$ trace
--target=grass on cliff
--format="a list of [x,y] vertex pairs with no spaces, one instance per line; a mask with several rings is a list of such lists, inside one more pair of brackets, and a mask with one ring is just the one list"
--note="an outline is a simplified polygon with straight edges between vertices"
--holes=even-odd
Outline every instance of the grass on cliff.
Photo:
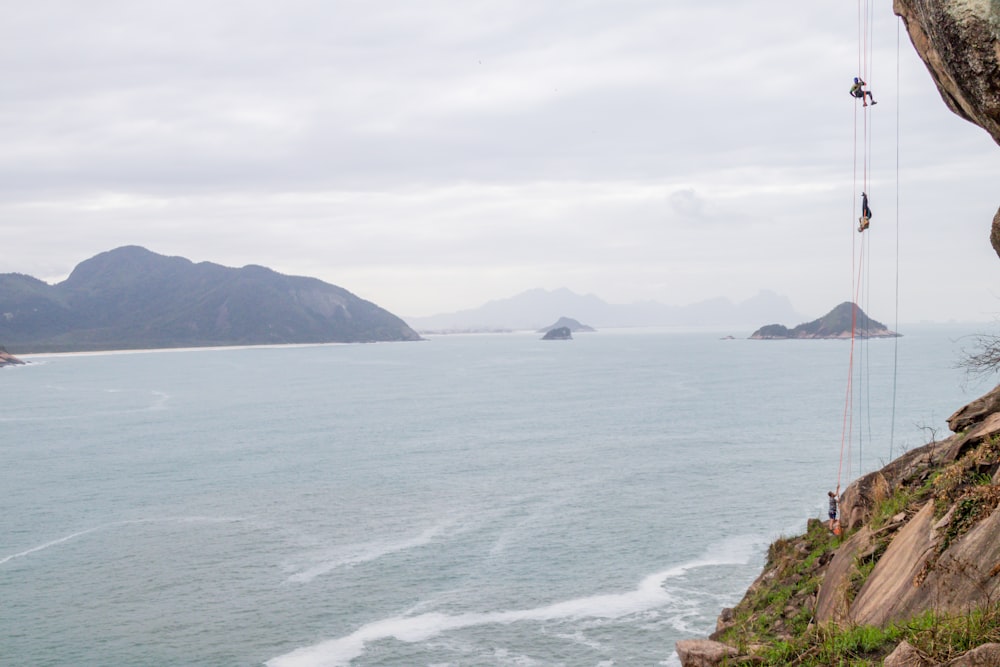
[[773,642],[759,649],[752,658],[745,657],[732,660],[724,664],[733,667],[755,665],[767,667],[789,666],[808,667],[824,667],[835,665],[858,667],[881,665],[884,659],[901,641],[906,640],[934,663],[948,661],[982,644],[1000,641],[1000,604],[994,603],[961,616],[949,616],[928,612],[905,623],[894,624],[884,628],[869,626],[857,626],[842,628],[831,625],[811,628],[798,637]]
[[754,585],[733,611],[733,625],[723,635],[723,641],[738,647],[742,652],[752,645],[776,640],[787,635],[797,635],[805,632],[813,620],[813,606],[809,601],[817,592],[822,579],[822,567],[830,558],[840,540],[820,520],[811,520],[804,535],[794,538],[779,539],[770,546],[765,571],[772,573],[767,580]]
[[[719,639],[737,648],[743,656],[725,663],[732,666],[767,665],[798,665],[803,667],[879,665],[905,639],[931,661],[940,664],[984,643],[1000,642],[1000,602],[990,601],[965,614],[950,616],[930,611],[911,620],[887,627],[814,625],[815,596],[829,560],[846,535],[838,540],[819,520],[811,520],[804,536],[777,540],[769,551],[765,573],[733,611],[733,623]],[[938,555],[1000,505],[1000,486],[991,483],[1000,461],[1000,437],[994,437],[974,447],[957,460],[936,470],[926,468],[896,484],[895,488],[871,509],[867,524],[874,532],[874,548],[856,561],[846,594],[849,601],[860,590],[893,536],[898,523],[891,520],[901,513],[911,514],[933,498],[938,518],[950,510],[952,514],[934,553]]]

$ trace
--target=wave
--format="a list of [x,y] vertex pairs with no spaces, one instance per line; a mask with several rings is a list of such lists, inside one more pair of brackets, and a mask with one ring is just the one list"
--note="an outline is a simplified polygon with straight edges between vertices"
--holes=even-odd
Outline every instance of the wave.
[[676,579],[695,569],[712,566],[746,564],[766,540],[759,536],[736,536],[716,545],[703,557],[650,575],[642,579],[635,589],[622,593],[601,594],[577,598],[529,609],[457,614],[453,615],[437,612],[429,612],[411,616],[399,616],[383,619],[364,625],[349,635],[300,648],[268,660],[267,667],[337,667],[349,665],[351,661],[363,654],[367,643],[390,638],[409,643],[425,641],[448,631],[478,626],[500,624],[506,625],[522,621],[545,621],[588,618],[617,619],[664,607],[674,601],[674,595],[664,586],[672,579]]
[[455,521],[449,521],[429,528],[414,537],[394,542],[375,542],[352,545],[325,552],[317,558],[322,561],[288,577],[285,583],[305,583],[334,570],[376,560],[384,556],[429,544],[446,531]]
[[130,525],[154,523],[225,523],[246,521],[246,518],[234,517],[187,516],[183,517],[168,517],[117,521],[103,524],[67,535],[13,554],[0,558],[0,566],[13,560],[27,556],[76,539],[92,533]]

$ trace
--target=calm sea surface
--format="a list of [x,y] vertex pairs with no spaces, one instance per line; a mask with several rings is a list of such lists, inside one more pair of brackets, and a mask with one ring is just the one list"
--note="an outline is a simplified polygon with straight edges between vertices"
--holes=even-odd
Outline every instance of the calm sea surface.
[[[0,372],[0,665],[254,665],[285,666],[676,665],[675,640],[709,633],[721,608],[735,603],[759,571],[770,540],[802,530],[808,517],[822,516],[826,492],[837,484],[850,351],[848,342],[720,340],[721,334],[635,330],[578,334],[573,341],[541,341],[537,334],[442,336],[418,343],[223,349],[29,357],[32,364]],[[848,480],[882,465],[892,455],[947,434],[946,416],[993,385],[969,384],[956,365],[966,334],[984,330],[970,327],[901,327],[906,337],[857,345]],[[893,358],[899,357],[893,420]]]

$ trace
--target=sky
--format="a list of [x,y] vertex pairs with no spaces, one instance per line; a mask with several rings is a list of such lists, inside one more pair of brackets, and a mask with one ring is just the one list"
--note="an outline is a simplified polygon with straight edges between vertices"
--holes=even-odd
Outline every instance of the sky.
[[[886,0],[873,0],[869,56],[860,49],[859,7],[841,0],[747,2],[690,0],[337,0],[239,1],[0,0],[0,231],[0,272],[22,272],[56,284],[88,257],[124,245],[236,267],[252,264],[329,281],[404,317],[459,311],[535,288],[566,288],[617,304],[647,300],[681,306],[720,296],[739,302],[767,289],[788,297],[799,312],[815,318],[855,295],[858,276],[867,312],[881,321],[992,321],[1000,311],[1000,260],[989,244],[989,226],[1000,202],[996,181],[1000,150],[986,132],[949,112]],[[879,104],[865,111],[846,92],[857,74],[864,74]],[[856,229],[861,189],[867,189],[874,218],[863,239]],[[870,138],[869,167],[863,168],[865,127]]]

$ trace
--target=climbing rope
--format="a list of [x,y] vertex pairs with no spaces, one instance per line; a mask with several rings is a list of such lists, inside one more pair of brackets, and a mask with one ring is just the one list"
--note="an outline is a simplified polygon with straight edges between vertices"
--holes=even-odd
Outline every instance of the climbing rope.
[[[899,329],[899,260],[900,238],[900,110],[902,96],[900,89],[900,30],[901,18],[896,25],[896,108],[895,149],[895,230],[896,234],[895,279],[895,296],[894,331],[898,333]],[[890,432],[889,461],[893,460],[893,454],[897,385],[899,335],[894,339],[893,361],[892,402],[890,424]]]
[[[867,100],[862,96],[860,131],[859,137],[858,104],[854,103],[853,142],[852,243],[851,293],[852,297],[851,330],[847,383],[842,424],[841,446],[837,477],[837,492],[838,496],[845,472],[851,472],[853,450],[855,387],[855,356],[859,357],[857,367],[859,391],[858,400],[865,402],[869,440],[872,434],[869,383],[870,373],[867,350],[871,322],[866,318],[864,322],[865,333],[862,346],[858,346],[858,310],[867,308],[870,295],[866,278],[869,272],[870,253],[866,253],[867,235],[859,226],[860,236],[854,233],[854,220],[864,216],[864,211],[857,217],[859,174],[862,194],[870,195],[871,148],[873,132],[869,117]],[[857,73],[864,83],[869,83],[872,72],[871,61],[872,29],[874,6],[869,0],[858,0],[858,36]],[[864,421],[859,420],[858,445],[858,458],[859,472],[863,459]],[[859,160],[859,139],[861,148]]]
[[[856,437],[858,475],[863,474],[863,450],[866,434],[870,445],[873,440],[871,383],[870,318],[866,316],[859,331],[858,312],[868,312],[871,298],[870,282],[872,254],[869,244],[873,241],[863,224],[859,229],[860,235],[853,232],[860,192],[871,196],[873,161],[874,114],[870,114],[870,106],[863,96],[861,105],[854,104],[853,129],[852,256],[851,274],[852,312],[848,374],[842,423],[841,449],[837,477],[837,496],[846,476],[851,474],[855,443],[855,422],[858,426]],[[895,251],[894,330],[899,329],[900,227],[900,107],[898,103],[900,86],[900,25],[897,21],[896,42],[896,62],[895,195]],[[870,0],[858,0],[858,77],[867,84],[873,77],[873,45],[874,3]],[[889,461],[893,458],[898,383],[899,339],[895,336],[893,349],[891,406],[889,444]],[[859,411],[863,418],[855,419],[855,409]]]

